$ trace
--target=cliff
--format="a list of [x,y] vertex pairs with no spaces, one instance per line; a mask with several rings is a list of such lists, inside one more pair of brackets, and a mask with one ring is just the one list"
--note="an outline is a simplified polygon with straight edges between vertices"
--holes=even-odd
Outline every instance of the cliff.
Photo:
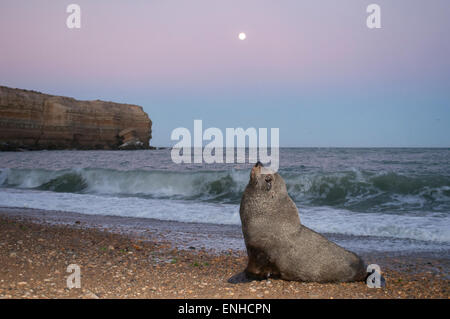
[[124,149],[149,148],[149,141],[151,137],[151,128],[152,122],[140,106],[101,101],[81,101],[67,97],[50,95],[28,90],[16,89],[0,86],[0,150],[31,149]]

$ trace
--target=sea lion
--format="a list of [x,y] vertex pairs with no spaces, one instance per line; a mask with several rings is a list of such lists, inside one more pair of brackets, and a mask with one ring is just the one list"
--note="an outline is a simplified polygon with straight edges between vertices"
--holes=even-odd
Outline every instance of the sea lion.
[[330,241],[323,236],[301,224],[297,208],[287,192],[286,185],[281,176],[277,173],[267,172],[266,168],[262,174],[261,170],[262,165],[259,161],[252,169],[249,182],[242,196],[240,207],[240,215],[245,243],[248,255],[248,265],[243,274],[231,278],[230,282],[242,279],[244,274],[248,279],[264,279],[270,277],[276,277],[287,280],[310,282],[339,282],[362,281],[367,277],[366,267],[360,257]]

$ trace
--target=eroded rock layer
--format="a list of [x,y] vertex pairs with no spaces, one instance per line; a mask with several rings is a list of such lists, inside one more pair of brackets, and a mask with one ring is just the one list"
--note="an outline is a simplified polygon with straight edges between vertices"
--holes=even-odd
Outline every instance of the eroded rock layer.
[[[67,97],[50,95],[28,90],[16,89],[0,86],[0,150],[29,149],[119,149],[125,142],[129,148],[149,148],[149,141],[151,137],[151,128],[152,122],[140,106],[127,104],[122,104],[97,100],[93,101],[81,101]],[[126,139],[132,136],[132,142]],[[128,134],[118,134],[124,131]]]

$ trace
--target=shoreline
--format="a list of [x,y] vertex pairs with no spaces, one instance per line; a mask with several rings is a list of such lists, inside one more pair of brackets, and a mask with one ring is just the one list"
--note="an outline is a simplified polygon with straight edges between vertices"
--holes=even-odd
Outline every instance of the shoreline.
[[[233,224],[217,224],[154,219],[154,218],[127,216],[88,214],[74,212],[37,209],[36,208],[4,207],[0,206],[0,217],[5,216],[32,221],[38,223],[52,225],[72,225],[77,224],[87,228],[99,229],[118,234],[144,237],[148,240],[163,240],[169,242],[178,249],[188,249],[192,247],[205,250],[212,254],[220,254],[227,251],[246,252],[241,226]],[[374,248],[374,244],[384,240],[387,241],[406,240],[401,238],[347,235],[332,233],[321,233],[328,239],[364,257],[403,257],[441,259],[450,261],[450,251],[444,248],[440,249],[416,250],[394,250],[389,247],[385,246],[378,250]]]
[[97,229],[121,235],[144,238],[148,240],[166,241],[178,249],[193,249],[189,247],[197,249],[202,249],[212,254],[220,254],[227,251],[245,252],[245,247],[241,230],[240,225],[225,225],[163,220],[148,218],[124,216],[104,215],[93,215],[74,212],[58,211],[29,208],[3,207],[0,206],[0,217],[5,216],[51,226],[60,225],[78,225],[87,229]]
[[[247,258],[245,251],[231,247],[226,250],[216,251],[203,244],[224,235],[227,240],[235,233],[232,226],[197,224],[148,220],[144,223],[141,218],[127,218],[126,227],[117,227],[124,217],[100,216],[46,211],[18,208],[0,208],[0,298],[328,298],[449,298],[449,259],[423,255],[398,256],[386,254],[372,254],[362,255],[366,262],[379,264],[386,279],[386,289],[369,289],[364,282],[326,284],[291,282],[274,279],[237,284],[228,284],[227,279],[245,269]],[[66,285],[67,276],[66,269],[69,264],[80,264],[82,288],[68,289]],[[236,236],[236,243],[243,239]]]

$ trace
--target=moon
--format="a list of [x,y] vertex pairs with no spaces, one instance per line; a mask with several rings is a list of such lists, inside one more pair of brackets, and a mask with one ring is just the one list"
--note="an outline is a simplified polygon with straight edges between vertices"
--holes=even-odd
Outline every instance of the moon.
[[246,39],[246,34],[244,32],[240,32],[238,36],[241,41],[242,39],[242,41]]

